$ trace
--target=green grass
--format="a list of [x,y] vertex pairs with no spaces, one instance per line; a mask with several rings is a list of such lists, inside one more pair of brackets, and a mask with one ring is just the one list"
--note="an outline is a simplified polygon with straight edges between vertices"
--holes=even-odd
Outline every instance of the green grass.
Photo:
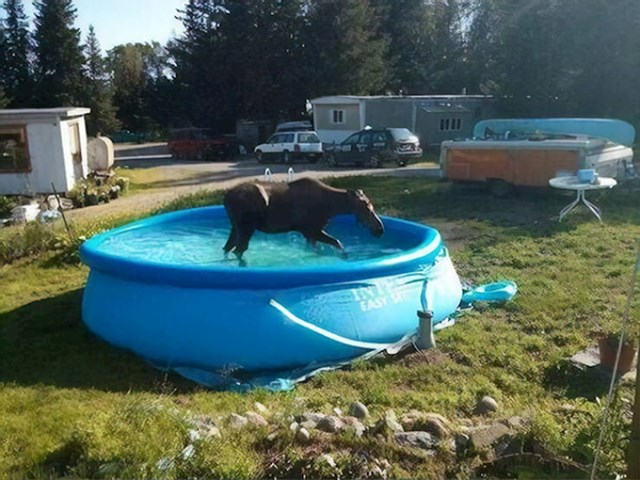
[[[81,323],[81,295],[88,271],[73,255],[74,241],[50,243],[32,232],[26,241],[21,230],[0,236],[7,250],[22,237],[20,251],[0,268],[0,464],[0,477],[178,478],[193,477],[223,478],[361,476],[367,460],[363,453],[391,462],[393,477],[464,476],[479,460],[473,455],[453,459],[446,451],[430,459],[383,441],[355,438],[346,433],[302,447],[294,443],[285,419],[280,420],[280,436],[272,443],[265,442],[266,431],[250,431],[235,435],[224,429],[222,438],[197,443],[195,456],[184,461],[178,454],[188,443],[186,413],[216,416],[231,412],[244,413],[257,401],[284,415],[313,409],[329,413],[335,405],[345,410],[353,399],[365,402],[375,418],[391,407],[399,414],[414,408],[443,414],[455,423],[471,415],[477,398],[489,393],[503,405],[499,416],[521,415],[533,419],[525,440],[586,465],[592,460],[602,411],[597,399],[606,396],[607,380],[594,374],[577,372],[565,359],[589,344],[598,325],[608,327],[620,321],[634,258],[635,241],[640,237],[640,190],[621,186],[604,195],[592,195],[593,201],[602,207],[606,224],[602,226],[580,209],[559,225],[554,216],[571,198],[548,192],[525,192],[507,199],[494,199],[477,187],[458,187],[422,178],[387,178],[357,177],[332,180],[336,186],[364,188],[380,212],[434,225],[440,228],[461,278],[480,283],[509,278],[518,282],[519,294],[506,305],[482,305],[461,317],[455,326],[437,333],[437,345],[442,354],[437,361],[417,355],[400,360],[382,359],[359,363],[350,370],[323,374],[289,393],[269,394],[261,390],[245,394],[209,391],[176,376],[158,372],[133,355],[110,346],[92,336]],[[630,387],[623,387],[617,398],[613,424],[601,461],[603,478],[622,471],[624,450],[628,443],[628,421],[622,414],[623,398],[631,398]],[[166,211],[221,202],[219,191],[179,199],[161,209]],[[89,235],[133,219],[122,217],[74,225],[74,235]],[[337,462],[336,469],[312,458],[330,452]],[[167,458],[175,459],[169,469],[161,469],[158,462]],[[579,413],[567,413],[564,404],[572,405]],[[640,318],[636,301],[633,318]]]

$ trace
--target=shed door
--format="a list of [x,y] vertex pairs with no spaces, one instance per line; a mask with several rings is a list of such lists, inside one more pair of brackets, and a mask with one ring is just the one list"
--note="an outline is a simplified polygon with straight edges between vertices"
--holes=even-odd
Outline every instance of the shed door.
[[84,177],[84,174],[82,162],[82,158],[80,146],[80,132],[78,123],[73,123],[69,125],[70,143],[70,151],[73,163],[74,172],[74,176],[76,180],[78,180]]

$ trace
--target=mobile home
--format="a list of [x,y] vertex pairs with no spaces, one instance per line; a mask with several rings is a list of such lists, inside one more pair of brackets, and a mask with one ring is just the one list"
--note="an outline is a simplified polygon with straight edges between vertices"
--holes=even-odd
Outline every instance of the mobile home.
[[368,126],[373,128],[392,127],[408,128],[418,136],[423,147],[438,146],[442,141],[470,136],[474,125],[479,120],[495,115],[493,98],[489,96],[475,95],[430,95],[402,96],[350,96],[326,96],[311,100],[313,111],[314,127],[323,143],[340,142],[350,135]]

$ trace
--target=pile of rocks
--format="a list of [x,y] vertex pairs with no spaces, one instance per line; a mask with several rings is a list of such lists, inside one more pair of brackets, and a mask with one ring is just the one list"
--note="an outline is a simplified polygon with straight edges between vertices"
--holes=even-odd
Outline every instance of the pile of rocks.
[[[485,459],[491,459],[518,449],[514,445],[519,433],[526,427],[526,420],[520,417],[513,417],[502,420],[494,420],[493,416],[499,412],[499,405],[492,397],[484,397],[478,401],[475,409],[476,419],[464,419],[454,423],[438,413],[411,410],[398,417],[393,410],[387,410],[377,419],[372,418],[366,405],[360,402],[352,402],[346,414],[339,408],[334,408],[331,414],[316,412],[305,412],[297,415],[271,414],[265,406],[256,402],[253,409],[241,415],[234,413],[214,418],[200,415],[186,418],[190,425],[189,438],[191,442],[223,435],[225,430],[232,431],[247,428],[257,428],[265,430],[265,439],[269,442],[274,442],[289,430],[288,438],[301,445],[308,445],[342,432],[348,432],[358,437],[366,436],[382,442],[393,442],[401,447],[413,449],[414,453],[425,456],[435,456],[441,449],[461,456],[469,454],[479,455]],[[376,468],[386,471],[382,466],[376,464]]]

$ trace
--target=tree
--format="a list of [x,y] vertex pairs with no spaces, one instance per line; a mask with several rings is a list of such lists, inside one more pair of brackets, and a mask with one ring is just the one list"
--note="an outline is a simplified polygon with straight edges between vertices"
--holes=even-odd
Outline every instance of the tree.
[[76,10],[71,0],[42,0],[33,2],[36,10],[35,19],[35,31],[34,36],[36,64],[36,78],[38,85],[37,104],[42,107],[67,106],[75,104],[82,99],[83,78],[82,74],[84,57],[80,43],[80,29],[73,27],[76,16]]
[[164,72],[167,64],[166,51],[156,42],[150,43],[131,43],[114,47],[108,52],[106,60],[114,94],[113,101],[118,110],[117,117],[128,129],[139,131],[151,131],[155,125],[151,115],[150,106],[157,82],[164,82],[165,76]]
[[9,104],[9,99],[6,97],[4,92],[4,88],[0,85],[0,109],[6,108]]
[[466,70],[466,57],[463,27],[467,12],[465,0],[432,0],[427,3],[429,15],[427,20],[431,39],[429,53],[426,93],[460,93],[467,83]]
[[100,47],[93,26],[90,24],[85,46],[85,52],[86,60],[84,70],[85,87],[83,91],[84,97],[83,105],[91,108],[91,113],[87,119],[87,130],[90,135],[96,135],[99,133],[109,133],[117,129],[119,125],[112,101],[113,95],[108,84],[108,79],[105,68],[105,62],[102,56]]
[[226,65],[229,70],[226,75],[232,79],[240,102],[240,115],[252,118],[265,118],[275,120],[293,115],[299,115],[304,109],[304,102],[307,86],[304,76],[304,66],[302,32],[304,25],[303,2],[299,0],[292,0],[285,2],[278,0],[256,0],[250,1],[230,0],[225,3],[228,12],[219,23],[220,34],[218,45],[223,45],[224,51],[236,53],[227,59]]
[[416,94],[423,93],[427,90],[427,84],[430,43],[431,42],[427,6],[424,0],[372,0],[372,4],[376,9],[380,19],[379,34],[388,40],[388,53],[387,57],[390,73],[387,86],[394,93]]
[[305,30],[306,62],[311,66],[308,78],[311,88],[311,95],[347,94],[360,95],[383,93],[387,84],[388,76],[387,53],[388,41],[378,35],[378,20],[375,9],[370,6],[368,0],[317,0],[309,6],[308,17],[308,24]]
[[29,105],[33,87],[31,79],[29,58],[30,46],[27,16],[24,12],[22,0],[4,0],[3,7],[6,13],[6,18],[1,22],[4,26],[4,41],[2,47],[2,58],[0,75],[7,94],[10,98],[12,107],[24,107]]
[[189,0],[184,10],[177,12],[184,27],[184,34],[169,44],[168,49],[173,61],[174,84],[176,88],[177,109],[172,123],[182,126],[188,124],[209,127],[219,130],[229,129],[241,111],[237,79],[241,73],[234,70],[234,64],[242,62],[242,54],[225,48],[228,45],[221,26],[229,12],[219,0]]

